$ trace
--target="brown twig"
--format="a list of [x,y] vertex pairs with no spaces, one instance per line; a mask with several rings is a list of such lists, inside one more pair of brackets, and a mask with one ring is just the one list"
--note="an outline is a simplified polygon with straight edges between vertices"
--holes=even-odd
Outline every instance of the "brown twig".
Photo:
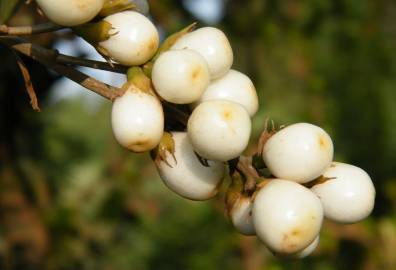
[[41,62],[49,68],[77,83],[89,90],[90,90],[111,101],[114,101],[116,98],[121,96],[124,92],[122,89],[106,84],[79,71],[75,69],[68,67],[63,66],[58,64]]
[[58,53],[58,54],[55,60],[57,63],[75,66],[81,66],[108,71],[113,72],[124,74],[126,74],[128,67],[114,63],[110,65],[108,62],[97,61],[93,60],[79,58]]
[[40,25],[26,26],[17,26],[13,27],[5,25],[0,25],[0,35],[29,35],[45,33],[56,31],[64,28],[63,26],[57,25],[51,22],[47,22],[49,23],[38,24]]
[[89,76],[73,68],[68,67],[60,64],[56,62],[58,55],[57,51],[47,49],[38,45],[29,42],[25,40],[18,37],[8,36],[4,37],[0,36],[0,42],[5,44],[12,49],[41,63],[51,69],[83,86],[84,87],[110,100],[113,100],[118,97],[123,93],[121,89],[108,85]]
[[[33,44],[28,41],[18,37],[14,36],[0,36],[0,41],[2,41],[8,45],[12,45],[14,46],[18,45],[25,46],[30,43],[35,50],[40,52],[40,55],[46,55],[47,57],[51,57],[51,61],[61,64],[75,66],[81,66],[113,72],[124,74],[128,71],[128,67],[121,65],[115,64],[111,65],[106,62],[92,60],[86,59],[65,55],[60,53],[56,50],[50,49],[45,48],[41,46]],[[27,55],[35,60],[38,61],[38,59],[33,58],[34,57]]]

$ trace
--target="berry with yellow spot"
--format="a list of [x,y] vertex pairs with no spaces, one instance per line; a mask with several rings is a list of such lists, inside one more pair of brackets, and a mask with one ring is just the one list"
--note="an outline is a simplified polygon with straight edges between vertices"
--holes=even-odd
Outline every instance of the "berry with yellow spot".
[[189,118],[187,127],[188,135],[195,150],[200,156],[206,159],[220,161],[227,161],[236,158],[244,151],[248,144],[251,130],[251,120],[246,110],[239,104],[230,101],[215,100],[204,102],[197,106]]
[[254,200],[252,214],[253,212],[253,223],[258,237],[272,252],[282,255],[290,255],[301,251],[310,245],[318,235],[322,226],[323,216],[323,209],[320,201],[315,194],[305,187],[297,183],[291,181],[279,179],[276,179],[269,182],[257,192]]
[[297,123],[283,128],[268,139],[263,148],[262,155],[264,162],[272,174],[278,178],[286,179],[300,183],[306,183],[320,176],[331,164],[333,157],[333,144],[329,135],[321,127],[306,123]]
[[208,86],[210,80],[210,76],[207,64],[204,58],[196,52],[191,50],[170,50],[161,54],[155,62],[152,71],[152,80],[157,93],[164,99],[169,102],[179,104],[186,104],[194,102],[199,99]]

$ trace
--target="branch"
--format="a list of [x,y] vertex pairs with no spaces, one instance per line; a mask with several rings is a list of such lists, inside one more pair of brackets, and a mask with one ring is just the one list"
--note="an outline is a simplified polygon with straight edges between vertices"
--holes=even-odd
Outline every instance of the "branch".
[[0,41],[15,51],[27,56],[66,77],[72,80],[86,88],[112,101],[121,95],[123,91],[121,89],[108,85],[89,76],[79,71],[69,67],[60,64],[56,62],[58,55],[57,51],[47,49],[35,44],[33,44],[25,40],[18,37],[8,36],[0,37]]
[[77,66],[82,66],[90,68],[103,70],[113,72],[124,74],[126,74],[128,67],[121,65],[117,64],[113,64],[111,65],[107,62],[98,61],[80,58],[66,55],[58,53],[55,60],[57,63],[62,64]]
[[[118,64],[114,64],[110,65],[109,63],[105,62],[86,59],[71,56],[67,55],[61,54],[56,50],[48,49],[38,45],[32,44],[36,49],[40,51],[40,55],[45,54],[52,58],[52,61],[57,62],[55,63],[76,66],[82,66],[90,68],[103,70],[117,73],[126,74],[128,67]],[[8,45],[13,44],[11,45],[22,44],[30,44],[30,42],[21,38],[13,36],[0,36],[0,41]],[[34,59],[35,60],[39,61],[38,59]],[[27,56],[31,57],[30,55]]]
[[124,91],[122,89],[106,84],[75,69],[64,66],[57,64],[51,63],[47,63],[44,61],[40,62],[45,65],[49,68],[77,83],[86,88],[90,90],[111,101],[114,101],[118,97],[122,95]]
[[63,27],[50,22],[46,23],[32,26],[22,26],[12,27],[5,25],[0,25],[0,35],[27,35],[38,34],[56,31],[65,28]]

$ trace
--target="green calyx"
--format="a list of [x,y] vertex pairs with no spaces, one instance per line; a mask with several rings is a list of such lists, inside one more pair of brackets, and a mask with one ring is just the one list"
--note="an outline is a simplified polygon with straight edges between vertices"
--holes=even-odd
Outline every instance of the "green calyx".
[[171,35],[166,39],[165,40],[160,47],[157,52],[153,59],[156,60],[160,54],[170,49],[180,38],[189,33],[194,29],[197,23],[195,22],[182,29],[182,30]]
[[131,4],[129,0],[106,0],[102,9],[99,14],[99,16],[104,17],[120,12],[128,10],[132,10],[136,8],[136,5],[132,3]]
[[156,96],[154,91],[152,87],[152,83],[150,78],[144,73],[142,68],[140,67],[134,67],[136,66],[129,68],[127,72],[127,78],[128,82],[126,83],[131,83],[137,87],[137,88],[146,93]]
[[175,147],[174,140],[172,134],[168,132],[164,132],[163,136],[159,144],[155,149],[151,151],[151,156],[152,158],[155,162],[157,164],[160,162],[165,162],[168,166],[172,168],[170,164],[167,160],[167,154],[169,153],[173,158],[177,165],[177,161],[175,155]]
[[150,61],[143,66],[143,69],[145,73],[149,76],[151,76],[152,69],[154,63],[162,53],[169,50],[180,38],[189,33],[194,29],[197,23],[193,23],[188,26],[177,32],[171,35],[167,38],[165,40],[161,45],[156,53]]
[[115,30],[113,29],[112,24],[102,19],[102,21],[84,24],[72,28],[75,33],[84,39],[89,43],[105,58],[108,63],[112,64],[111,59],[107,50],[100,46],[99,43],[107,40],[118,33],[111,30]]
[[96,47],[98,43],[108,40],[111,36],[115,35],[117,33],[111,33],[111,30],[113,30],[112,24],[106,21],[102,20],[102,21],[80,25],[72,28],[75,33],[86,40],[88,42]]

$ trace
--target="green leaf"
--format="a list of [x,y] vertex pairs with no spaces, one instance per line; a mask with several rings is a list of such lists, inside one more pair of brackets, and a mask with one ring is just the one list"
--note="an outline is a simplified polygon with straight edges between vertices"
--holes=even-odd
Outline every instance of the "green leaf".
[[0,0],[0,24],[3,24],[12,16],[15,9],[20,1],[21,0]]

